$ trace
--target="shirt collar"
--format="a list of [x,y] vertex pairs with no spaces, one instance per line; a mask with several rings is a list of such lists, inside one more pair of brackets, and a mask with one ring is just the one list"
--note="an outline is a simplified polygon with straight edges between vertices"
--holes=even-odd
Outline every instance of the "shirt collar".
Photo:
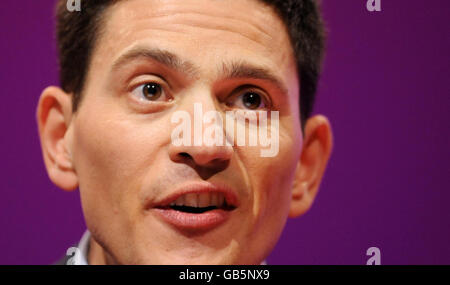
[[89,249],[89,244],[91,233],[87,230],[86,230],[83,235],[79,243],[78,244],[78,249],[75,253],[74,258],[73,256],[74,261],[73,265],[88,265],[88,264],[87,258]]

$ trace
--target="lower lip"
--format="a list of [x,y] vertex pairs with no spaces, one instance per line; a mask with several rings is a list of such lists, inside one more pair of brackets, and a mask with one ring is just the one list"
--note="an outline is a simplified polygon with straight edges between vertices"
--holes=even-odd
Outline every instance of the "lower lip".
[[229,217],[231,213],[227,211],[220,209],[211,210],[203,213],[188,213],[174,210],[169,208],[168,209],[164,209],[154,208],[155,212],[166,222],[180,229],[191,230],[209,230],[214,228],[225,222]]

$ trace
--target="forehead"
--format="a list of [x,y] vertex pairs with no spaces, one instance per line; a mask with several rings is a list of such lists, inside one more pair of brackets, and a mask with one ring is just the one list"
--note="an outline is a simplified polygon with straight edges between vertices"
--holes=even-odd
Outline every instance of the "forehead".
[[128,50],[136,46],[162,49],[178,55],[183,59],[195,63],[205,75],[212,76],[217,68],[224,62],[229,61],[234,62],[242,60],[274,70],[283,78],[296,80],[296,67],[292,47],[285,27],[282,21],[271,7],[258,0],[158,0],[132,0],[128,1],[118,1],[107,10],[104,16],[105,21],[96,48],[93,59],[94,65],[107,67]]

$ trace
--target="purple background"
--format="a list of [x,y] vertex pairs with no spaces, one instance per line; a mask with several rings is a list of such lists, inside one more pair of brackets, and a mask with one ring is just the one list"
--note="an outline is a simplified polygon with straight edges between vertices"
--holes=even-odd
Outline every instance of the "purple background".
[[[317,199],[311,211],[301,218],[289,221],[280,241],[268,260],[269,264],[365,264],[368,258],[365,253],[370,246],[380,247],[382,264],[450,264],[450,242],[449,127],[449,22],[450,0],[425,1],[421,0],[382,0],[382,12],[369,13],[365,8],[366,0],[352,1],[323,0],[323,6],[329,32],[328,51],[315,112],[326,114],[332,122],[335,135],[335,149]],[[3,162],[0,174],[0,251],[0,264],[49,264],[60,258],[71,244],[79,240],[85,227],[81,210],[78,191],[67,193],[53,186],[47,177],[41,155],[35,119],[35,108],[41,91],[48,85],[58,83],[53,31],[52,0],[29,1],[3,0],[0,6],[0,76],[1,90],[0,119],[1,139],[0,156]]]

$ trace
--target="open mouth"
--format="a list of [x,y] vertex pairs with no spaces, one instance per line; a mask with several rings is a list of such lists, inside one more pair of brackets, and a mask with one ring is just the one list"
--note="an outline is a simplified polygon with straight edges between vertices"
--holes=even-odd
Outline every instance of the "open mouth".
[[209,231],[223,224],[237,216],[237,211],[233,211],[240,206],[239,201],[235,191],[226,185],[206,182],[188,182],[177,188],[173,192],[173,194],[149,206],[152,212],[164,222],[178,229],[183,230],[202,232]]
[[236,208],[236,207],[228,203],[226,199],[224,194],[219,192],[209,192],[205,193],[190,193],[182,195],[175,200],[164,206],[158,207],[160,209],[171,209],[180,212],[195,214],[200,214],[219,209],[221,210],[230,211]]

